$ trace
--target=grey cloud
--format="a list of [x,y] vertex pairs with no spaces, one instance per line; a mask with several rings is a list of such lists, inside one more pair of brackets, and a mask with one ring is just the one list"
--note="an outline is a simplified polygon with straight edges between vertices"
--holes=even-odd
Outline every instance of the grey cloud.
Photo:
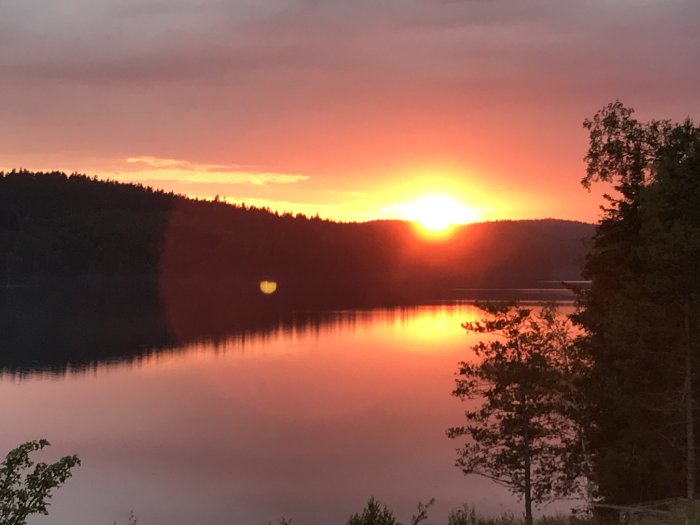
[[[191,3],[170,4],[161,11],[160,4],[117,3],[110,9],[106,2],[102,2],[102,9],[89,8],[84,12],[76,8],[75,17],[82,21],[79,25],[64,9],[53,9],[36,17],[28,6],[0,14],[4,21],[4,45],[0,50],[0,66],[6,76],[15,75],[41,79],[87,82],[133,82],[201,79],[207,81],[230,80],[229,74],[242,73],[251,74],[256,71],[319,68],[334,69],[353,60],[352,53],[341,45],[330,46],[322,45],[327,38],[315,29],[314,9],[295,4],[295,8],[258,10],[250,2],[226,3],[213,2],[197,4]],[[327,22],[317,20],[322,34],[327,28]]]
[[[228,82],[236,75],[278,74],[285,75],[305,74],[310,70],[391,76],[410,70],[415,77],[430,77],[438,71],[451,78],[456,68],[483,67],[486,75],[492,66],[519,68],[528,64],[561,67],[583,50],[601,55],[585,58],[605,66],[618,54],[631,60],[642,50],[648,61],[666,60],[670,53],[680,65],[700,48],[695,34],[700,10],[697,3],[673,1],[663,3],[601,0],[593,2],[569,2],[558,0],[523,2],[501,0],[479,1],[391,0],[320,1],[302,0],[270,1],[176,0],[127,1],[103,0],[56,2],[31,0],[0,5],[1,34],[0,63],[3,75],[89,83],[132,83],[181,81]],[[624,69],[624,63],[612,66]]]

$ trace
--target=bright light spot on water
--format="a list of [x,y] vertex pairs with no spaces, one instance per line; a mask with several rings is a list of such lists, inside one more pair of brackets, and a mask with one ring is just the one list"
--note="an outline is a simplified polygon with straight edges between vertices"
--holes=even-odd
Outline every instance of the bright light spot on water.
[[263,294],[270,295],[276,292],[277,286],[277,282],[272,281],[262,280],[259,285],[260,290]]

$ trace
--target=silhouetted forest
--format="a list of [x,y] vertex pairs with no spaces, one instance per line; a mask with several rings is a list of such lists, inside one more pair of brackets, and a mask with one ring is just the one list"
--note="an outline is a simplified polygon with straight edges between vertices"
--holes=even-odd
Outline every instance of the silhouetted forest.
[[[97,180],[88,176],[14,171],[0,174],[0,281],[9,284],[48,283],[63,279],[157,278],[163,295],[188,297],[187,304],[222,292],[247,300],[271,300],[293,305],[344,306],[363,304],[388,304],[451,297],[457,287],[532,287],[542,281],[578,279],[586,250],[584,239],[592,237],[593,227],[582,223],[552,220],[481,223],[461,227],[446,242],[422,239],[411,224],[399,221],[379,221],[364,223],[339,223],[297,215],[272,213],[268,210],[191,199],[141,186]],[[260,297],[259,282],[264,279],[277,281],[278,290],[273,299]]]
[[593,284],[579,295],[581,310],[576,319],[585,333],[579,342],[590,362],[589,372],[582,380],[588,443],[597,495],[607,503],[626,504],[684,496],[690,500],[698,498],[700,436],[698,419],[700,352],[700,128],[688,119],[678,124],[667,120],[637,121],[632,110],[618,102],[607,105],[583,125],[590,131],[590,145],[586,156],[587,174],[583,181],[584,187],[601,180],[612,184],[617,191],[609,199],[585,265],[585,274]]
[[[0,326],[4,337],[3,368],[10,371],[80,367],[96,362],[125,359],[199,340],[265,334],[277,329],[324,322],[321,314],[302,313],[319,309],[410,304],[466,296],[465,288],[542,286],[541,281],[578,279],[592,225],[554,220],[487,223],[464,226],[446,241],[430,241],[419,236],[411,224],[395,221],[344,224],[298,215],[279,215],[268,210],[191,199],[138,185],[96,180],[82,175],[15,171],[0,174]],[[270,297],[259,292],[260,280],[276,280],[279,289]]]

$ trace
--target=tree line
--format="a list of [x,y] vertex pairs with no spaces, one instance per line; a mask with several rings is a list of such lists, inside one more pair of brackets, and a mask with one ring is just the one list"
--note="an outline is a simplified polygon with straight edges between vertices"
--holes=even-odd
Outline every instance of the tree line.
[[582,182],[587,187],[598,180],[613,185],[614,193],[609,195],[585,267],[585,275],[592,280],[592,287],[580,294],[581,311],[576,320],[587,333],[581,341],[593,363],[588,380],[589,436],[598,490],[608,500],[625,503],[681,496],[693,499],[697,494],[697,406],[699,394],[697,378],[700,350],[700,129],[689,119],[677,124],[668,120],[637,121],[633,110],[616,101],[583,123],[590,133],[590,146],[586,156],[587,172]]
[[460,364],[454,396],[478,402],[465,412],[466,423],[448,430],[449,438],[468,438],[458,453],[457,465],[467,474],[479,474],[506,486],[524,499],[526,524],[533,523],[532,504],[576,494],[601,507],[682,498],[692,502],[697,496],[698,462],[698,374],[700,354],[700,130],[690,121],[636,121],[633,110],[615,101],[584,122],[590,138],[584,188],[599,180],[611,186],[583,271],[591,286],[577,289],[578,307],[571,320],[563,319],[551,305],[537,310],[512,304],[481,304],[487,315],[481,322],[465,323],[464,329],[491,337],[473,347],[474,357]]
[[420,237],[411,224],[399,221],[376,221],[365,223],[342,223],[221,202],[196,200],[142,186],[101,180],[77,174],[18,172],[0,173],[0,283],[49,283],[78,276],[131,279],[151,278],[161,282],[163,291],[174,297],[200,295],[202,301],[223,289],[249,301],[257,299],[261,279],[279,283],[274,301],[315,302],[315,306],[350,306],[365,303],[397,303],[449,297],[450,290],[460,287],[531,287],[543,281],[579,279],[586,247],[584,241],[594,233],[591,225],[567,221],[508,221],[461,226],[446,242],[434,242]]

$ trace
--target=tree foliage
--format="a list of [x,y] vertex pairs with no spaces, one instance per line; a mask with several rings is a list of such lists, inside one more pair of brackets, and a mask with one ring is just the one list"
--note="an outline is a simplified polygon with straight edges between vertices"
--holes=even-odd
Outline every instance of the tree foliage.
[[569,321],[558,315],[555,306],[549,305],[537,311],[512,304],[481,304],[480,307],[490,316],[480,321],[463,324],[466,331],[494,336],[489,340],[477,343],[472,349],[476,360],[461,362],[453,394],[461,399],[474,401],[465,412],[466,424],[448,429],[449,438],[468,437],[467,443],[458,451],[457,465],[466,473],[485,476],[524,498],[526,523],[532,523],[532,505],[578,491],[583,464],[575,413],[577,404],[574,377],[581,373],[583,365],[573,347]]
[[48,514],[47,509],[53,490],[61,486],[72,474],[71,470],[80,464],[78,456],[66,456],[51,464],[40,462],[36,464],[30,459],[30,454],[41,450],[50,444],[47,440],[42,439],[25,443],[10,451],[0,465],[0,525],[24,525],[31,514]]
[[[392,511],[373,497],[370,497],[364,509],[359,513],[354,514],[347,520],[347,525],[401,525],[394,515]],[[412,515],[410,521],[410,525],[419,525],[427,521],[428,517],[428,510],[434,503],[436,499],[432,498],[426,503],[419,502],[418,505],[417,513]]]
[[400,524],[393,514],[386,506],[382,504],[373,497],[371,497],[361,513],[354,514],[347,520],[347,525],[400,525]]
[[[0,174],[0,283],[52,282],[86,276],[98,277],[154,278],[166,296],[184,296],[186,305],[198,304],[197,291],[216,289],[241,297],[244,304],[259,297],[259,281],[272,279],[280,285],[269,302],[285,300],[306,307],[356,306],[369,303],[415,301],[459,287],[493,286],[497,287],[530,286],[538,280],[578,279],[585,251],[581,239],[593,233],[590,225],[568,221],[507,221],[469,225],[454,230],[449,242],[431,242],[418,237],[412,225],[399,221],[375,221],[364,223],[339,223],[242,205],[196,200],[138,185],[106,181],[75,174],[12,171]],[[196,316],[199,306],[188,312]]]
[[608,197],[585,267],[584,276],[592,281],[590,289],[579,291],[581,311],[575,318],[586,334],[580,341],[590,357],[592,368],[586,388],[588,437],[599,495],[610,503],[632,503],[669,497],[695,495],[696,462],[695,409],[698,400],[697,381],[700,321],[700,131],[689,119],[679,124],[667,120],[637,121],[631,108],[615,101],[583,123],[590,133],[586,176],[581,183],[586,187],[597,181],[611,182],[616,192]]

